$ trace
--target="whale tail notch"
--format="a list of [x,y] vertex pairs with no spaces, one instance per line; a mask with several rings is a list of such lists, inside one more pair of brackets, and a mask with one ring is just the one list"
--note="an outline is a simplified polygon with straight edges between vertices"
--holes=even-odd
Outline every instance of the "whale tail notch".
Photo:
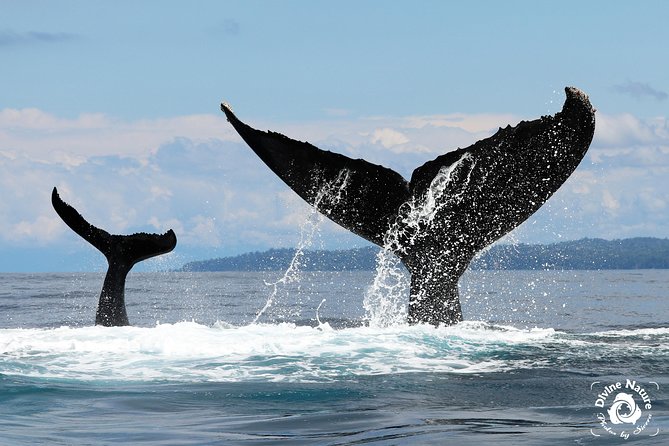
[[177,241],[174,231],[170,229],[164,234],[139,233],[128,235],[113,235],[104,230],[92,225],[75,209],[61,199],[55,186],[51,198],[53,207],[62,220],[76,233],[105,255],[109,266],[105,278],[96,314],[96,325],[114,326],[129,325],[125,307],[124,296],[125,281],[128,273],[135,264],[149,258],[170,252],[175,248]]

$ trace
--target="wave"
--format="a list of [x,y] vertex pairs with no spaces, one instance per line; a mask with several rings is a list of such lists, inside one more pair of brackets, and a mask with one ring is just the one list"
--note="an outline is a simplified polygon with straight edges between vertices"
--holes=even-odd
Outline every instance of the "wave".
[[327,323],[314,327],[289,323],[234,326],[221,322],[208,327],[191,321],[172,324],[160,324],[150,328],[132,327],[96,327],[40,329],[0,329],[0,375],[84,381],[265,382],[321,382],[359,379],[363,376],[410,373],[479,374],[546,368],[584,373],[596,365],[599,369],[653,356],[663,368],[669,357],[669,328],[648,328],[590,333],[566,333],[550,328],[521,329],[482,322],[465,322],[452,327],[435,328],[431,326],[400,326],[377,328],[364,326],[334,329]]

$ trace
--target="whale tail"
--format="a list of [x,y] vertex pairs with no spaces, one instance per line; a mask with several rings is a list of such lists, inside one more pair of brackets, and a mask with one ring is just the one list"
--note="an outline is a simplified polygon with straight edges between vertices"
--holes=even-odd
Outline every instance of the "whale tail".
[[75,232],[104,254],[110,264],[126,267],[129,271],[136,263],[152,257],[167,253],[173,250],[176,245],[176,235],[171,229],[164,234],[137,233],[130,235],[112,235],[102,229],[96,227],[88,222],[71,206],[61,199],[55,186],[52,193],[52,204],[55,210],[65,223]]
[[171,229],[163,234],[138,233],[130,235],[113,235],[87,222],[79,212],[61,199],[55,186],[52,192],[52,204],[56,212],[67,225],[75,232],[105,255],[109,265],[102,291],[96,315],[96,324],[109,326],[128,325],[128,320],[125,308],[124,297],[125,280],[128,273],[135,264],[146,259],[170,252],[175,248],[177,240],[175,234]]
[[[371,242],[391,249],[403,262],[411,274],[411,293],[408,312],[410,323],[454,324],[462,319],[457,283],[476,253],[506,234],[531,216],[566,181],[585,155],[594,134],[595,112],[585,94],[573,87],[567,87],[564,108],[557,114],[507,127],[469,147],[449,152],[415,169],[410,181],[388,168],[320,149],[308,143],[293,140],[281,134],[257,130],[240,121],[225,103],[220,107],[236,131],[269,168],[302,198],[336,223]],[[347,172],[344,190],[334,201],[320,200],[319,190],[338,178],[343,171]]]

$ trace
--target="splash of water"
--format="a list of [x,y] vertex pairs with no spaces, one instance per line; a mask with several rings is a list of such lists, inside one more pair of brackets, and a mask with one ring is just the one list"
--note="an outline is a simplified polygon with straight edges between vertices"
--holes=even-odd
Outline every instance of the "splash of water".
[[[403,205],[396,220],[384,236],[384,244],[376,257],[376,273],[373,283],[366,291],[363,303],[368,324],[373,327],[385,327],[405,324],[407,319],[408,304],[407,295],[410,289],[410,279],[396,253],[406,253],[408,248],[415,244],[424,234],[423,228],[429,227],[440,210],[462,199],[464,188],[468,183],[475,160],[469,153],[465,153],[459,160],[448,166],[442,167],[432,181],[425,194],[419,197],[414,197]],[[468,161],[470,167],[459,191],[452,193],[453,189],[452,185],[456,181]]]
[[520,329],[508,326],[469,321],[454,326],[437,328],[420,326],[383,329],[360,327],[331,330],[325,323],[318,327],[297,326],[293,324],[235,326],[219,323],[210,327],[191,322],[159,325],[151,328],[129,327],[102,328],[98,327],[34,329],[0,329],[0,374],[12,381],[14,377],[33,377],[41,379],[95,382],[240,382],[320,382],[345,381],[358,377],[420,372],[462,374],[534,369],[539,370],[573,368],[587,372],[588,365],[601,367],[595,358],[604,357],[623,374],[630,359],[644,361],[650,350],[656,359],[649,365],[651,373],[662,374],[669,357],[669,328],[623,329],[591,333],[565,332],[549,328]]
[[320,328],[324,327],[325,324],[322,323],[320,319],[319,313],[320,309],[322,306],[326,301],[326,300],[327,299],[323,298],[320,303],[316,309],[316,319],[318,326],[318,328]]
[[[300,240],[294,254],[288,267],[280,279],[274,282],[265,283],[273,288],[264,306],[256,315],[252,322],[253,324],[257,323],[260,317],[275,303],[281,289],[290,284],[299,282],[303,258],[305,251],[311,247],[315,237],[318,232],[324,218],[322,214],[319,210],[323,207],[329,205],[334,205],[340,201],[345,193],[345,189],[349,181],[350,171],[344,168],[333,181],[327,182],[318,190],[312,209],[300,228]],[[299,314],[293,314],[292,316],[299,316]]]

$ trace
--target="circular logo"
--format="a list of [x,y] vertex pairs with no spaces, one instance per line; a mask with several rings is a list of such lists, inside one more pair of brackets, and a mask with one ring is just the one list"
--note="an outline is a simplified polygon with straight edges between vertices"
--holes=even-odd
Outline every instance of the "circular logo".
[[622,392],[617,394],[611,406],[608,410],[609,417],[612,424],[622,424],[626,423],[635,424],[641,416],[642,412],[634,400],[633,395]]
[[[600,382],[591,383],[591,390],[596,393],[594,406],[601,410],[595,414],[598,427],[590,429],[593,436],[611,435],[626,439],[631,436],[644,435],[654,436],[659,433],[659,429],[648,429],[653,418],[652,411],[653,402],[649,393],[645,388],[646,384],[635,381],[627,378],[626,380],[604,385]],[[659,388],[659,384],[650,381],[651,388]]]

